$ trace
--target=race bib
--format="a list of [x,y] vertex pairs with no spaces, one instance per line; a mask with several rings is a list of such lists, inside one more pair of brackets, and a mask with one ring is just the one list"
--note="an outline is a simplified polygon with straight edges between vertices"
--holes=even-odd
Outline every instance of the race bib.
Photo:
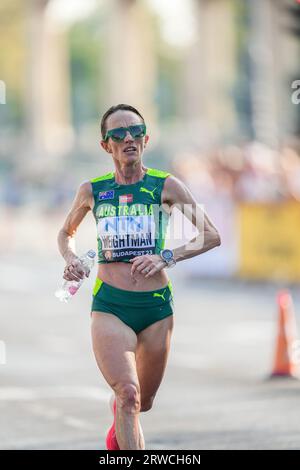
[[129,215],[127,216],[103,217],[99,219],[97,225],[98,237],[101,242],[102,248],[102,253],[105,259],[113,261],[121,261],[126,258],[128,259],[145,254],[155,254],[155,220],[154,215]]

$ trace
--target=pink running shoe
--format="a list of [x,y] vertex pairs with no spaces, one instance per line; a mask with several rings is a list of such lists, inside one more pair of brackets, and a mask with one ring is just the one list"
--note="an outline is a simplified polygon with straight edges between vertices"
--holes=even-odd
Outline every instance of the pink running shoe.
[[106,439],[106,446],[107,450],[120,450],[119,446],[117,441],[115,428],[116,412],[116,399],[114,398],[112,409],[114,417],[114,420],[112,425],[107,434]]

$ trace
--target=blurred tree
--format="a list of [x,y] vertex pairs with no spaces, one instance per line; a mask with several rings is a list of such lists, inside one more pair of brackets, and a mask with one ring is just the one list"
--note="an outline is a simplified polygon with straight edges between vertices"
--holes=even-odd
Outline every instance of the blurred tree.
[[[293,36],[297,39],[299,46],[300,50],[300,4],[299,2],[296,4],[289,4],[285,5],[286,11],[288,14],[288,23],[286,26],[286,30]],[[294,130],[296,135],[300,138],[300,106],[293,107],[295,119],[295,125]],[[297,65],[298,70],[291,74],[289,81],[291,84],[295,80],[299,80],[300,76],[300,63],[298,60]],[[289,86],[289,82],[287,85]]]
[[102,93],[104,93],[103,72],[104,39],[103,35],[104,29],[104,21],[100,9],[90,17],[81,22],[75,23],[71,28],[69,33],[71,76],[71,99],[73,124],[76,130],[93,121],[98,121],[101,107],[103,100]]
[[0,119],[1,129],[15,128],[19,128],[22,122],[22,95],[24,91],[24,86],[23,73],[25,66],[25,51],[26,45],[24,39],[25,32],[24,9],[24,2],[21,0],[1,0],[0,5],[0,33],[1,55],[0,78],[6,83],[7,95],[7,102],[5,106],[0,107]]
[[105,63],[107,94],[106,106],[119,102],[128,102],[143,110],[148,122],[155,120],[156,109],[153,105],[153,99],[157,71],[151,13],[144,0],[110,0],[107,18]]
[[52,171],[56,171],[58,159],[69,150],[72,143],[72,131],[69,125],[69,71],[68,50],[66,42],[66,33],[65,28],[56,15],[47,8],[52,0],[29,0],[26,4],[26,37],[27,41],[26,70],[25,76],[26,86],[24,97],[24,104],[26,120],[25,134],[26,140],[22,150],[23,157],[19,164],[22,172],[32,180],[40,181]]
[[28,45],[26,59],[26,82],[25,103],[26,129],[30,144],[27,150],[32,155],[38,154],[43,151],[43,135],[42,131],[43,101],[41,88],[43,60],[44,58],[43,49],[44,45],[45,9],[50,0],[28,0],[26,4],[26,22],[27,44]]
[[289,25],[287,26],[287,30],[300,39],[300,3],[296,3],[298,4],[294,4],[286,5],[286,10],[289,16]]
[[179,112],[178,108],[180,103],[179,100],[180,95],[178,92],[181,76],[180,57],[167,52],[167,47],[160,47],[158,52],[158,67],[156,86],[155,104],[156,104],[158,111],[158,118],[162,121],[172,121]]
[[250,93],[250,61],[248,52],[249,36],[249,10],[247,6],[247,2],[241,1],[235,1],[234,4],[236,20],[237,65],[238,71],[232,93],[238,116],[239,129],[238,130],[242,138],[252,139],[254,135],[251,116],[252,116],[252,111]]
[[[173,121],[180,112],[179,108],[181,103],[179,90],[182,79],[182,61],[183,51],[179,50],[176,46],[167,43],[162,34],[162,21],[158,15],[148,10],[148,21],[151,28],[154,39],[152,45],[153,49],[151,52],[155,61],[155,80],[153,94],[153,98],[157,112],[157,121],[164,122]],[[145,56],[146,61],[149,56]]]

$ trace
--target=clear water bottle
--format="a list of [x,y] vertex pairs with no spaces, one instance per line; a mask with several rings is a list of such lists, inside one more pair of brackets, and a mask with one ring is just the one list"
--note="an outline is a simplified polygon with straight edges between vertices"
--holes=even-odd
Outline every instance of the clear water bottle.
[[[67,302],[74,295],[75,295],[79,288],[82,284],[85,278],[78,281],[73,280],[69,281],[70,280],[65,280],[61,288],[55,292],[55,296],[61,301]],[[95,262],[96,252],[93,250],[89,250],[86,254],[82,255],[79,259],[86,274],[90,272],[93,267]]]

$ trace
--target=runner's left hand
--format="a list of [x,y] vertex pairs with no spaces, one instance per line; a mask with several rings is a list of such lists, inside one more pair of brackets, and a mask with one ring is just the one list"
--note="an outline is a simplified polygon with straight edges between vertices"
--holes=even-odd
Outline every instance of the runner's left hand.
[[166,263],[163,261],[159,255],[142,255],[134,258],[130,259],[131,264],[132,262],[131,276],[133,276],[136,270],[140,274],[144,275],[145,278],[149,278],[166,267]]

